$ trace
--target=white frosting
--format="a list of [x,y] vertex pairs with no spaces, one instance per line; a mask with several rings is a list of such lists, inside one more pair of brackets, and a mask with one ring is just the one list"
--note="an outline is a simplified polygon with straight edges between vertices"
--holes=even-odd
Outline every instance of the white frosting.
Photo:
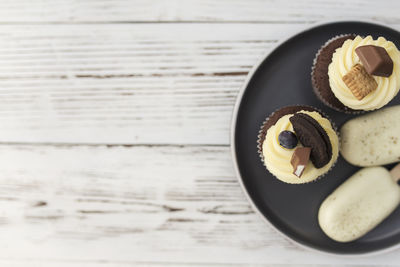
[[[376,41],[370,35],[365,38],[358,36],[353,40],[346,40],[342,46],[333,54],[332,61],[329,67],[328,71],[330,87],[335,96],[346,106],[356,110],[372,110],[380,108],[385,105],[397,95],[400,87],[400,52],[393,43],[380,36]],[[387,77],[373,76],[378,85],[377,89],[369,94],[361,100],[357,99],[343,81],[342,77],[348,73],[355,64],[362,64],[355,51],[356,48],[365,45],[371,45],[380,46],[386,49],[393,62],[393,72],[391,76]]]

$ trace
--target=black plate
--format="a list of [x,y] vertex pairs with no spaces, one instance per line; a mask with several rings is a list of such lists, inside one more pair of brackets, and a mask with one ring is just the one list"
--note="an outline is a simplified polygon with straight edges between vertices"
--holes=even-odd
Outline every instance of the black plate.
[[[335,123],[339,127],[346,121],[354,116],[337,112],[327,107],[320,102],[313,93],[310,80],[310,73],[313,60],[318,49],[329,39],[340,34],[353,33],[364,36],[371,35],[375,38],[382,36],[394,42],[400,48],[400,33],[388,27],[371,23],[347,21],[324,24],[317,26],[296,35],[284,42],[269,54],[252,74],[237,104],[233,121],[233,139],[232,146],[234,154],[234,158],[241,181],[247,193],[254,205],[260,212],[272,225],[291,239],[303,245],[322,251],[339,254],[359,254],[382,250],[394,246],[400,242],[400,208],[375,229],[357,241],[343,244],[331,240],[323,233],[318,224],[317,217],[318,209],[321,203],[334,189],[355,172],[359,169],[347,163],[340,157],[334,169],[321,179],[314,183],[299,185],[292,185],[281,182],[272,176],[265,168],[261,162],[257,153],[256,142],[259,129],[262,122],[270,113],[283,106],[297,104],[307,104],[318,108],[325,112]],[[389,105],[400,104],[399,96],[393,100]]]

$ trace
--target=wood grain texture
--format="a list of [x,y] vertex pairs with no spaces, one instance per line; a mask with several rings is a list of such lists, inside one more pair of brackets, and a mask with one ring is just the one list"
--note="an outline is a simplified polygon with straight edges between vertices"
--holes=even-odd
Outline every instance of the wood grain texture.
[[211,31],[209,25],[199,24],[115,24],[111,25],[80,25],[0,26],[0,121],[1,125],[0,142],[143,144],[228,144],[231,114],[237,93],[250,69],[278,39],[302,27],[290,25],[238,24],[214,24]]
[[397,262],[400,258],[397,252],[380,257],[351,259],[339,258],[311,253],[298,248],[265,225],[257,215],[252,212],[238,185],[232,169],[228,148],[211,146],[193,147],[170,146],[166,147],[49,146],[32,145],[4,146],[0,148],[0,162],[8,162],[0,165],[0,246],[1,250],[0,261],[18,264],[28,263],[64,265],[92,266],[98,264],[121,266],[131,264],[137,266],[225,266],[232,263],[236,266],[262,266],[266,263],[309,264],[337,264],[341,263],[362,264],[379,264]]
[[317,20],[342,18],[369,19],[390,23],[400,30],[399,1],[302,0],[298,1],[242,0],[136,0],[61,0],[49,1],[8,0],[0,2],[0,203],[0,266],[77,266],[81,267],[104,266],[108,267],[131,266],[253,267],[298,266],[396,266],[400,258],[397,252],[371,258],[339,258],[309,252],[295,246],[270,228],[252,211],[242,193],[234,174],[228,145],[231,114],[236,95],[251,67],[281,39]]
[[214,24],[211,31],[208,24],[113,24],[109,25],[80,25],[0,26],[0,122],[2,126],[0,133],[0,142],[142,144],[229,144],[229,130],[232,111],[236,96],[250,69],[278,40],[304,27],[300,25],[274,24]]
[[28,26],[2,25],[0,29],[0,119],[1,126],[0,143],[31,143],[144,144],[207,144],[228,145],[231,115],[236,96],[250,69],[280,39],[305,27],[301,25],[273,24],[214,24],[211,31],[209,24],[113,24],[109,25],[50,25]]
[[118,22],[243,22],[293,23],[308,23],[326,19],[350,18],[357,19],[376,19],[391,23],[400,23],[400,18],[397,11],[400,7],[400,2],[396,1],[351,0],[312,0],[290,1],[260,0],[251,0],[247,1],[237,0],[172,0],[168,1],[160,0],[88,0],[84,1],[74,0],[44,0],[40,1],[20,0],[0,1],[0,22],[7,23],[63,23],[86,22],[90,23],[97,22],[105,23]]
[[[9,163],[0,166],[0,235],[1,259],[20,260],[100,261],[167,262],[197,263],[213,261],[214,257],[225,261],[232,251],[272,250],[271,244],[278,244],[281,249],[295,250],[294,246],[281,238],[263,225],[252,211],[243,196],[232,171],[229,150],[223,147],[155,147],[59,146],[0,146],[0,159]],[[249,257],[238,253],[238,260]],[[213,254],[213,259],[203,257],[207,254]],[[171,168],[176,161],[182,163]]]
[[[67,267],[68,266],[91,267],[111,267],[129,267],[133,266],[138,267],[181,267],[185,266],[190,267],[336,267],[339,265],[325,264],[312,264],[308,265],[298,264],[284,264],[286,265],[278,264],[215,264],[211,263],[203,264],[198,264],[189,262],[185,263],[163,263],[145,262],[119,261],[121,262],[115,261],[112,262],[102,261],[45,261],[30,260],[28,264],[33,267],[48,266]],[[12,267],[26,267],[27,262],[4,261],[0,261],[0,264],[6,264],[3,266]],[[367,265],[370,267],[389,267],[395,265]],[[352,265],[344,264],[340,267],[360,267],[360,265]]]

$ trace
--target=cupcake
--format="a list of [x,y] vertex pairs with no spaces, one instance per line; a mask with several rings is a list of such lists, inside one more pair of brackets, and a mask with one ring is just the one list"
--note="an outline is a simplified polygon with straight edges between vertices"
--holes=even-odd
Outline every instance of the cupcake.
[[333,167],[338,157],[339,147],[339,139],[335,129],[329,119],[315,108],[308,106],[288,106],[280,109],[271,114],[264,122],[261,128],[258,138],[258,152],[266,168],[278,179],[286,183],[293,184],[301,184],[311,182],[324,175]]
[[376,41],[370,36],[364,37],[349,34],[336,37],[328,41],[318,52],[314,60],[311,76],[312,84],[314,91],[319,99],[328,106],[338,111],[349,113],[356,113],[378,109],[384,106],[396,96],[400,88],[400,53],[394,44],[380,36]]

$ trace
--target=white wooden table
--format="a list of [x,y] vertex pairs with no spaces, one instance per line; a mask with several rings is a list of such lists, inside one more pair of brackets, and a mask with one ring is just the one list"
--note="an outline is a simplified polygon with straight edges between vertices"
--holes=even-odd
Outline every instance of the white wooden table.
[[237,93],[249,70],[279,39],[316,21],[339,18],[370,19],[387,23],[400,30],[400,1],[302,0],[295,1],[227,0],[108,0],[2,1],[0,8],[0,266],[253,266],[377,265],[396,265],[400,263],[400,251],[374,257],[344,258],[323,255],[298,248],[268,227],[251,209],[239,186],[233,170],[229,148],[229,129],[232,110]]

